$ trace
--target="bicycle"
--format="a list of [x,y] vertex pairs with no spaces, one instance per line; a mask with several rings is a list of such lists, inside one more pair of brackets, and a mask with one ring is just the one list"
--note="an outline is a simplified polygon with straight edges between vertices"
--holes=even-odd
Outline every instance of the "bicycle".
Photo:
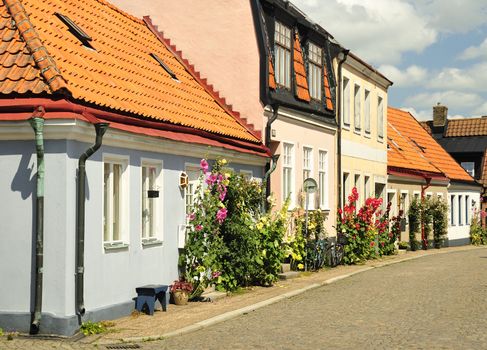
[[336,241],[330,240],[330,242],[326,248],[325,252],[326,258],[328,262],[330,267],[335,267],[342,264],[344,255],[344,247],[348,242],[347,237],[343,234],[338,234]]

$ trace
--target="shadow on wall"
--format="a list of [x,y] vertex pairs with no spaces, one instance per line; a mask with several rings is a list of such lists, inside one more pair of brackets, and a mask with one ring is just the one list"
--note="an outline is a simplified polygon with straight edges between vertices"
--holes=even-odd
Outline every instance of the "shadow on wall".
[[[36,238],[35,225],[36,219],[34,214],[36,209],[36,197],[33,195],[36,189],[36,173],[34,170],[36,166],[33,155],[36,153],[23,153],[18,167],[11,184],[11,190],[14,192],[19,192],[22,200],[26,200],[31,196],[31,272],[30,295],[30,313],[34,312],[35,281],[36,275],[35,257],[36,247]],[[20,233],[17,237],[21,237]]]

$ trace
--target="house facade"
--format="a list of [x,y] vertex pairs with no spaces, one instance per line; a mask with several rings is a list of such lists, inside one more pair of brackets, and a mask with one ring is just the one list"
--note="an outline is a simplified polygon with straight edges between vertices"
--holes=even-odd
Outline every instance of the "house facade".
[[[388,179],[387,192],[388,200],[393,203],[392,210],[394,215],[402,209],[406,217],[411,200],[425,198],[438,198],[446,201],[449,207],[449,224],[446,244],[450,246],[468,244],[470,239],[469,228],[473,212],[480,207],[480,187],[468,173],[428,134],[410,113],[394,108],[388,107]],[[407,241],[409,236],[409,228],[407,224],[401,234],[401,240]],[[422,237],[415,237],[420,242]]]
[[269,192],[274,193],[278,207],[289,197],[291,208],[304,205],[303,180],[310,177],[316,180],[319,190],[309,198],[310,209],[321,209],[327,213],[326,226],[329,234],[333,234],[335,220],[336,174],[336,138],[337,134],[335,96],[336,80],[333,73],[332,63],[340,49],[333,41],[333,37],[287,1],[250,0],[246,1],[232,0],[224,4],[220,1],[137,1],[115,0],[117,4],[131,10],[150,13],[154,24],[168,24],[164,36],[178,43],[177,48],[194,63],[198,71],[226,97],[225,102],[240,112],[241,116],[262,132],[262,139],[271,150],[273,155],[279,155],[275,169],[271,167]]
[[[448,107],[439,104],[433,107],[433,120],[420,123],[450,155],[482,186],[481,195],[481,210],[487,212],[487,117],[459,119],[448,119]],[[485,226],[485,217],[483,221]]]
[[[260,140],[259,135],[205,86],[187,63],[165,43],[157,29],[149,22],[134,17],[103,1],[87,0],[84,4],[103,16],[87,15],[83,8],[70,1],[58,7],[47,1],[5,0],[0,5],[3,22],[0,34],[5,45],[1,47],[0,110],[0,189],[5,205],[0,213],[0,228],[4,243],[0,247],[0,327],[6,331],[72,335],[83,321],[111,319],[127,315],[134,309],[135,288],[148,284],[171,284],[178,276],[178,250],[184,242],[187,212],[190,208],[192,189],[201,159],[225,158],[235,171],[263,179],[270,153]],[[181,183],[185,174],[190,176],[189,186]]]
[[[359,195],[359,204],[363,204],[366,198],[375,197],[386,199],[387,167],[387,91],[392,82],[357,56],[350,52],[341,66],[340,105],[341,138],[340,143],[341,163],[340,167],[341,185],[341,197],[337,198],[339,208],[345,203],[353,187],[357,188]],[[338,60],[336,66],[338,70]]]

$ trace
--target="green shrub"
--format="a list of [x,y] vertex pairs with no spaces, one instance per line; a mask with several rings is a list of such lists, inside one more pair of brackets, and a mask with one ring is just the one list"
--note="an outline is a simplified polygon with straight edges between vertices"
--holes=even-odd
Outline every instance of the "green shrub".
[[439,248],[442,246],[445,239],[447,235],[448,223],[448,206],[446,202],[441,199],[437,198],[431,202],[432,220],[434,244],[434,248]]
[[416,235],[420,232],[421,228],[421,201],[415,198],[411,203],[409,209],[408,213],[409,225],[409,242],[410,248],[413,252],[419,247],[420,243],[416,239]]
[[82,323],[80,330],[84,335],[91,335],[104,333],[108,331],[108,327],[114,326],[113,325],[113,324],[105,321],[99,322],[98,322],[87,321]]

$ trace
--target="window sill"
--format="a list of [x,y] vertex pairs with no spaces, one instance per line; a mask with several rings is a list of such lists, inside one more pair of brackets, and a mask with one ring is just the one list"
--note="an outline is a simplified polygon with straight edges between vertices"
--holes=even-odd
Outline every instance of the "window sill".
[[344,123],[342,127],[343,131],[344,130],[350,131],[350,126],[351,125],[347,124]]
[[328,213],[332,210],[330,208],[326,207],[320,207],[320,210],[323,212]]
[[385,142],[384,141],[383,137],[378,137],[377,141],[381,143]]
[[362,135],[361,129],[354,129],[354,133],[358,135]]
[[371,138],[371,136],[370,132],[365,132],[364,134],[364,138],[365,137],[369,139]]
[[147,239],[142,239],[142,246],[145,248],[157,246],[162,246],[164,242],[156,238],[145,238]]
[[112,243],[104,243],[104,247],[105,251],[115,251],[124,250],[128,250],[129,245],[128,243],[120,242],[116,242]]

